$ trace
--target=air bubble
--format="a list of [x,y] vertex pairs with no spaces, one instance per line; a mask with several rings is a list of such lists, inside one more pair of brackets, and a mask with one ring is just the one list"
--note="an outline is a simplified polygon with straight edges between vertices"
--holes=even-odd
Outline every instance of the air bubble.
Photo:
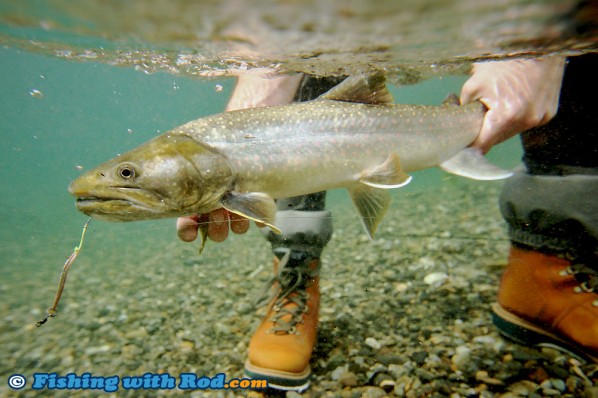
[[42,99],[44,96],[42,92],[36,89],[32,89],[29,93],[32,97],[39,99]]

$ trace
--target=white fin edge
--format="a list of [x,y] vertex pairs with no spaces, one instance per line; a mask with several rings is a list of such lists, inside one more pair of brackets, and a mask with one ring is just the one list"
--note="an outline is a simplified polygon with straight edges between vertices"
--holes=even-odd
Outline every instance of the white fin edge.
[[366,181],[360,180],[359,182],[365,185],[376,188],[387,189],[391,189],[400,188],[405,186],[411,182],[412,178],[412,176],[408,176],[406,180],[401,183],[393,185],[389,185],[374,183]]
[[487,180],[485,181],[504,179],[513,175],[512,172],[501,168],[488,162],[480,150],[475,148],[468,147],[462,150],[450,159],[440,164],[441,169],[453,174],[477,180]]

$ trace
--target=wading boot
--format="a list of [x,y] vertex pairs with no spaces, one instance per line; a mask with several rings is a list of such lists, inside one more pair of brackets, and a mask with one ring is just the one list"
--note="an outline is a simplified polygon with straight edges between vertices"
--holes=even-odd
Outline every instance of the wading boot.
[[521,344],[532,346],[551,346],[587,360],[598,362],[598,276],[596,255],[568,260],[562,257],[524,249],[513,246],[510,253],[509,264],[502,277],[498,294],[498,302],[493,305],[493,322],[503,335]]
[[318,275],[320,263],[318,258],[311,258],[305,253],[279,248],[274,250],[275,256],[272,298],[269,304],[267,314],[250,341],[248,358],[245,364],[245,372],[250,378],[267,380],[269,387],[278,389],[304,391],[309,385],[310,368],[309,363],[316,340],[320,294],[318,285],[319,279]]

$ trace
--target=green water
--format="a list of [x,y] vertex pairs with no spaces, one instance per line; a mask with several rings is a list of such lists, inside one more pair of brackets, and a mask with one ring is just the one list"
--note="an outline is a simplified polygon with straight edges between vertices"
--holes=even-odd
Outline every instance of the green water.
[[[227,99],[233,81],[226,80],[198,82],[162,74],[149,76],[130,69],[116,68],[105,65],[71,63],[3,48],[0,53],[0,65],[2,120],[2,185],[4,201],[2,218],[18,229],[22,240],[32,228],[41,233],[53,233],[81,217],[74,211],[72,199],[66,189],[69,182],[81,172],[76,167],[89,168],[145,141],[159,133],[197,117],[221,111]],[[221,84],[225,89],[221,92],[215,92],[215,84]],[[42,93],[43,98],[30,95],[33,89]],[[11,235],[17,232],[11,228]]]
[[[56,268],[77,242],[85,217],[75,209],[73,197],[67,192],[68,183],[82,172],[180,124],[199,117],[223,111],[234,85],[233,78],[193,79],[160,73],[147,74],[133,70],[96,63],[81,63],[58,60],[3,47],[0,51],[0,124],[3,140],[0,150],[0,173],[3,204],[1,210],[2,226],[0,230],[0,260],[5,269],[18,270],[23,263]],[[154,236],[161,239],[175,240],[174,220],[121,223],[92,222],[89,245],[102,241],[103,235],[123,234],[131,239],[121,250],[144,250],[134,244],[139,236]],[[448,93],[459,91],[467,76],[447,76],[425,81],[414,86],[391,87],[396,103],[439,104]],[[459,184],[461,179],[433,169],[415,173],[414,182],[402,190],[400,194],[435,187],[447,181]],[[517,139],[492,150],[490,160],[507,167],[515,166],[520,156]],[[329,203],[348,200],[343,191],[330,194]],[[41,261],[35,261],[36,253],[43,253]]]
[[[24,353],[37,361],[14,359],[17,368],[3,369],[2,376],[17,372],[29,375],[36,371],[54,371],[54,362],[38,349],[30,340],[43,341],[46,348],[59,344],[67,351],[81,344],[105,345],[102,335],[86,334],[89,321],[79,320],[77,313],[103,310],[94,304],[101,300],[109,309],[118,294],[120,304],[129,297],[152,297],[159,301],[160,294],[177,294],[183,298],[194,291],[164,292],[174,282],[168,278],[171,266],[179,274],[200,259],[196,251],[197,245],[178,242],[173,220],[115,223],[92,221],[84,247],[70,274],[58,317],[39,330],[32,326],[51,304],[62,265],[77,243],[86,217],[78,212],[67,189],[69,182],[82,172],[184,122],[223,110],[234,85],[234,78],[193,79],[160,73],[150,75],[130,69],[90,62],[80,63],[54,59],[2,47],[0,54],[0,125],[3,140],[0,149],[0,187],[2,199],[0,235],[0,259],[3,275],[0,285],[0,332],[9,337],[3,351]],[[478,210],[455,205],[439,194],[439,189],[448,187],[475,199],[481,182],[473,182],[433,169],[415,173],[412,184],[398,192],[388,217],[398,221],[406,209],[418,207],[416,194],[436,198],[439,206],[430,212],[430,217],[399,222],[403,227],[392,235],[388,224],[382,224],[380,236],[407,236],[415,230],[433,235],[440,231],[455,230],[462,235],[470,232],[436,222],[434,212],[455,213],[455,227],[462,221],[470,224],[489,207],[496,220],[495,188],[490,195],[482,194]],[[209,243],[206,249],[211,256],[209,266],[232,273],[237,265],[249,269],[269,261],[268,245],[254,226],[248,235],[235,237],[222,244]],[[467,76],[444,76],[415,85],[391,89],[397,103],[439,104],[449,92],[458,92]],[[334,191],[327,197],[338,227],[335,239],[344,240],[343,231],[360,229],[357,216],[349,211],[333,211],[349,206],[346,192]],[[505,167],[513,167],[521,156],[518,141],[514,140],[492,151],[491,160]],[[122,270],[126,281],[146,271],[152,275],[151,279],[119,284]],[[82,340],[76,342],[60,340],[64,333],[78,333]],[[206,286],[207,292],[215,286],[230,288],[225,277]],[[152,310],[132,310],[131,317],[152,317]],[[264,245],[259,254],[244,255],[255,243]],[[80,361],[79,371],[108,370],[94,365],[92,369]],[[129,371],[119,367],[109,371],[122,375]],[[499,231],[487,239],[505,239]],[[156,274],[162,282],[159,286],[152,282]],[[347,253],[348,258],[359,255],[357,247],[355,253]],[[156,260],[160,255],[168,264],[162,269],[164,262]],[[237,343],[221,342],[226,348]],[[120,287],[117,292],[110,289],[112,284]],[[375,241],[371,250],[376,251]]]
[[[161,73],[149,75],[127,68],[112,67],[104,64],[71,62],[48,58],[4,47],[0,52],[0,124],[3,140],[0,150],[0,173],[3,204],[1,209],[2,227],[0,231],[0,258],[6,268],[18,265],[20,259],[13,256],[15,246],[38,247],[69,251],[86,217],[76,211],[73,199],[67,191],[68,184],[80,173],[169,129],[195,118],[223,111],[234,84],[234,79],[228,78],[194,80]],[[449,76],[426,81],[415,86],[393,87],[394,100],[399,103],[437,104],[450,92],[458,92],[466,76]],[[107,234],[130,230],[131,234],[161,231],[174,240],[173,221],[135,223],[127,225],[96,222],[93,227]],[[435,169],[419,173],[406,191],[421,189],[440,182],[447,175]],[[504,165],[511,166],[518,160],[518,143],[514,142],[494,151],[493,159]],[[344,200],[345,194],[335,194],[331,200]]]

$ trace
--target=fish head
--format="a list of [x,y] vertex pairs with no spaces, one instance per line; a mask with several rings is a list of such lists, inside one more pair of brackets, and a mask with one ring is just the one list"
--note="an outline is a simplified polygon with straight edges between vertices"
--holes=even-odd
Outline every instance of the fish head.
[[174,217],[208,212],[219,207],[220,198],[229,190],[233,180],[232,172],[226,157],[215,150],[197,141],[188,135],[167,133],[111,160],[104,163],[80,176],[70,184],[69,191],[77,198],[76,205],[79,210],[90,216],[110,221],[128,221]]

